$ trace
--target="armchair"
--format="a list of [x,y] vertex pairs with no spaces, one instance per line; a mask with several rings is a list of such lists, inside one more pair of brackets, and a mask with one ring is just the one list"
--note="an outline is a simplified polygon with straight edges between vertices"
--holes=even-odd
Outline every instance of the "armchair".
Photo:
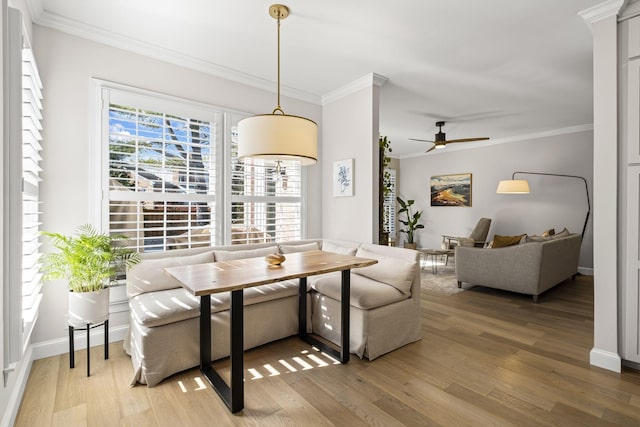
[[461,237],[442,235],[442,245],[443,249],[450,250],[457,246],[479,247],[481,248],[485,246],[487,237],[492,220],[489,218],[481,218],[474,228],[469,237]]

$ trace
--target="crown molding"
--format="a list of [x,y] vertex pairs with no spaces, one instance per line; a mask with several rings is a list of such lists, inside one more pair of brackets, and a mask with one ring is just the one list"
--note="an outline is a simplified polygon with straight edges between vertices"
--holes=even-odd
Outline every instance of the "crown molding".
[[[272,81],[248,74],[166,48],[137,40],[127,36],[84,24],[43,10],[41,0],[28,0],[32,13],[33,21],[37,24],[75,36],[92,41],[190,69],[273,93],[277,91],[277,83]],[[281,86],[281,92],[285,96],[315,104],[321,104],[321,96],[285,86]]]
[[626,0],[608,0],[602,3],[585,10],[578,12],[578,15],[582,17],[586,21],[590,28],[595,23],[599,21],[613,16],[617,16]]
[[443,150],[435,150],[428,154],[423,152],[421,153],[402,155],[397,157],[399,160],[430,155],[439,155],[458,151],[511,143],[523,142],[543,138],[563,135],[588,131],[593,131],[594,127],[593,124],[583,124],[585,125],[580,125],[540,132],[485,141],[480,141],[476,143],[462,144],[463,145],[456,144],[452,146],[448,146]]
[[374,73],[370,73],[356,80],[341,87],[322,96],[322,105],[325,105],[363,89],[376,86],[380,87],[388,81],[387,77]]

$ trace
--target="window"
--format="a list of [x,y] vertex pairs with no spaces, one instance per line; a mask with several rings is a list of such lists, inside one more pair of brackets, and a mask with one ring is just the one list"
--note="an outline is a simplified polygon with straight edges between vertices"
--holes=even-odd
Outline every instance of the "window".
[[22,15],[17,9],[8,8],[8,15],[4,81],[5,85],[3,110],[5,127],[3,142],[3,169],[5,176],[3,215],[5,233],[3,243],[4,286],[3,311],[4,318],[3,367],[5,384],[11,371],[15,369],[26,349],[35,324],[41,299],[40,248],[39,234],[40,218],[39,192],[41,151],[42,87],[34,58],[26,37],[22,36]]
[[196,109],[177,103],[105,89],[103,93],[104,102],[108,107],[108,163],[106,176],[108,191],[108,223],[110,231],[129,236],[132,242],[132,247],[141,252],[155,251],[211,245],[217,243],[216,222],[218,186],[217,165],[217,133],[221,116],[219,112]]
[[302,238],[302,184],[301,167],[298,162],[283,161],[274,166],[257,159],[247,159],[242,164],[237,157],[237,119],[231,118],[230,168],[231,172],[231,210],[230,214],[231,232],[231,244],[294,240]]
[[383,213],[383,231],[388,232],[391,240],[395,240],[396,228],[396,169],[385,169],[384,175],[385,184],[390,183],[390,189],[387,193],[383,203],[384,212]]
[[303,175],[299,162],[282,162],[276,166],[252,159],[240,163],[237,158],[237,122],[242,118],[239,114],[210,106],[106,83],[97,82],[102,102],[101,179],[104,197],[100,204],[104,226],[111,232],[130,236],[131,247],[141,252],[158,251],[214,245],[284,241],[304,238],[303,200]]

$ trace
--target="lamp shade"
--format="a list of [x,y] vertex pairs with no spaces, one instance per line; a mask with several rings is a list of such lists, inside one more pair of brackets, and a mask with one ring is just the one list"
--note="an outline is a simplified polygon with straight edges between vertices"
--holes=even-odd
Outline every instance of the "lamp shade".
[[530,190],[529,185],[527,180],[500,180],[496,192],[496,193],[501,194],[529,194]]
[[238,125],[238,157],[241,161],[245,158],[255,158],[272,161],[292,160],[299,161],[303,166],[315,164],[317,160],[317,124],[311,120],[302,117],[283,114],[265,114],[254,116],[241,120]]

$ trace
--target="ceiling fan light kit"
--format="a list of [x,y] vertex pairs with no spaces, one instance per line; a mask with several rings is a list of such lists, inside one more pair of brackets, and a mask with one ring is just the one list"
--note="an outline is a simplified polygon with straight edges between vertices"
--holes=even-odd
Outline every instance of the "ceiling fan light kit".
[[410,138],[409,139],[414,141],[423,142],[430,142],[435,144],[430,149],[425,152],[428,153],[436,149],[440,149],[445,148],[447,144],[485,140],[491,139],[487,137],[481,137],[467,138],[451,140],[446,140],[446,133],[442,132],[442,128],[446,123],[443,121],[439,121],[435,123],[439,129],[435,136],[435,140],[429,140]]

